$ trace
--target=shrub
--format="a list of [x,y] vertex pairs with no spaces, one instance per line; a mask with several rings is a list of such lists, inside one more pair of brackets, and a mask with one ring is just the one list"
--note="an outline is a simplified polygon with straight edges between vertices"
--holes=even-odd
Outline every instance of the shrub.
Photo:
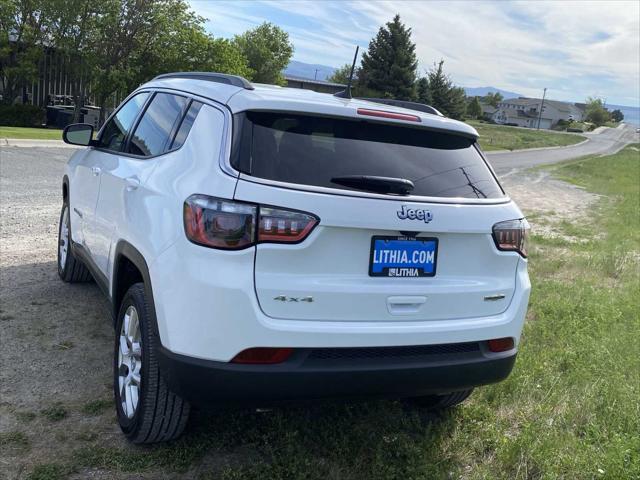
[[0,105],[0,125],[7,126],[27,127],[42,126],[45,122],[45,110],[37,106],[17,104],[18,105]]

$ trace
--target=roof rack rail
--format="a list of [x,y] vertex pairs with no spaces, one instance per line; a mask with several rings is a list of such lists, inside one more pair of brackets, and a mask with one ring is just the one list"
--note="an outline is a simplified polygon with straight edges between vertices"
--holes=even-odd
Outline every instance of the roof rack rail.
[[173,73],[167,73],[156,76],[153,80],[173,78],[183,78],[203,80],[226,84],[250,90],[254,90],[253,85],[246,79],[240,76],[220,73],[212,72],[175,72]]
[[444,116],[443,114],[433,107],[428,105],[416,102],[392,99],[388,98],[369,98],[359,97],[358,99],[372,102],[395,106],[422,112],[439,116]]

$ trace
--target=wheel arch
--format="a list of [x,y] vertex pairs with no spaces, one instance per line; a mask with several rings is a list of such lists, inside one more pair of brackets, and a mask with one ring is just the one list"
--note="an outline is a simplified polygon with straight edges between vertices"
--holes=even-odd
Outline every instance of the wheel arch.
[[62,194],[63,202],[64,202],[68,201],[69,195],[69,179],[66,173],[63,177],[62,184]]
[[115,325],[122,300],[130,286],[141,281],[144,285],[145,294],[153,323],[153,329],[156,335],[158,335],[155,307],[152,285],[148,266],[144,257],[138,249],[128,242],[124,240],[120,240],[117,244],[115,249],[112,280],[111,290],[112,306],[112,315]]

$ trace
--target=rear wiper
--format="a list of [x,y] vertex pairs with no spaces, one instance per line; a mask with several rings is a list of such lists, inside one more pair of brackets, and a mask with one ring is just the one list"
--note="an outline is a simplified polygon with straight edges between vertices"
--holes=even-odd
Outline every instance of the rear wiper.
[[409,194],[415,187],[413,182],[407,179],[390,177],[359,175],[332,177],[330,182],[356,189],[378,193],[391,193],[403,195]]

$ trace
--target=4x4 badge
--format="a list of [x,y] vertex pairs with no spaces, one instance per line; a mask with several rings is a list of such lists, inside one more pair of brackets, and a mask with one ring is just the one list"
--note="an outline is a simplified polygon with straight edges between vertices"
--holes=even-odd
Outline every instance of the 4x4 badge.
[[433,220],[433,215],[430,210],[422,209],[414,209],[407,206],[403,205],[401,209],[397,213],[398,218],[402,220],[406,219],[415,220],[421,220],[427,223]]
[[313,297],[309,296],[303,297],[290,297],[283,295],[279,295],[273,298],[277,301],[288,302],[306,302],[310,303],[314,301]]

